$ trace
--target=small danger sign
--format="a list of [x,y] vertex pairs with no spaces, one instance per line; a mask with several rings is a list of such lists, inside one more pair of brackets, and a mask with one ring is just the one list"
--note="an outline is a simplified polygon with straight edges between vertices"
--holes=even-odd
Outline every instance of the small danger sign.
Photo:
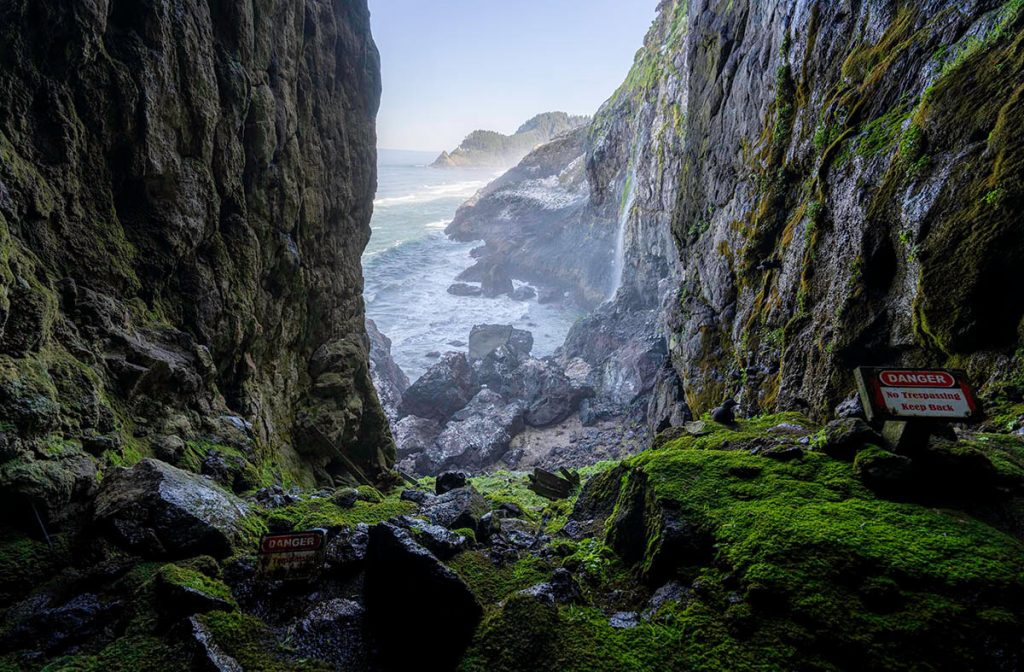
[[326,546],[326,535],[324,530],[316,529],[288,534],[264,535],[260,540],[259,573],[262,578],[277,580],[302,579],[309,578],[318,573],[323,565]]
[[929,419],[968,422],[980,419],[980,410],[963,372],[940,369],[911,369],[860,367],[855,372],[862,402],[869,420]]

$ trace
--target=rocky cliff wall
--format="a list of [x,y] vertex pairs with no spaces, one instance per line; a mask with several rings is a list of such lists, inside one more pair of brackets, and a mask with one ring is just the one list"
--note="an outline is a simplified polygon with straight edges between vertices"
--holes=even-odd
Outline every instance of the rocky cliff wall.
[[8,496],[29,496],[55,514],[80,490],[90,488],[95,472],[151,454],[199,469],[212,452],[235,466],[247,486],[274,480],[310,482],[349,472],[376,472],[392,460],[391,438],[368,373],[360,256],[367,240],[375,181],[375,118],[380,92],[378,54],[370,37],[367,4],[345,0],[182,0],[62,2],[13,0],[0,7],[0,486]]
[[686,51],[688,69],[684,159],[672,228],[680,249],[684,278],[675,305],[671,353],[694,410],[705,411],[727,394],[739,393],[748,409],[805,407],[821,414],[853,389],[852,367],[875,364],[965,366],[990,394],[1021,393],[1019,348],[1024,307],[1015,266],[1024,253],[1024,229],[1020,226],[1024,65],[1024,13],[1021,2],[969,1],[734,2],[703,0],[691,4]]

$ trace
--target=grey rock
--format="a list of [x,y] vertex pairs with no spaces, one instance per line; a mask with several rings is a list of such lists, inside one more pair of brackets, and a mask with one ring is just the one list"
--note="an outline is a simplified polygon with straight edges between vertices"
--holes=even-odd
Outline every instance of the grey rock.
[[454,283],[447,288],[447,293],[457,296],[472,297],[482,296],[482,290],[479,286],[467,283],[457,282],[459,283]]
[[435,497],[423,505],[420,512],[432,522],[450,529],[457,529],[465,528],[477,530],[480,519],[490,511],[490,507],[485,499],[471,486],[465,486]]
[[472,328],[469,338],[469,352],[468,357],[470,362],[476,362],[486,358],[503,346],[507,346],[520,355],[529,355],[533,345],[533,335],[528,331],[516,329],[509,325],[483,324],[485,325],[476,325]]
[[468,405],[453,416],[438,436],[433,445],[417,457],[416,466],[419,473],[430,474],[449,468],[481,468],[493,464],[506,453],[513,437],[523,429],[523,407],[518,403],[508,403],[498,394],[488,389],[482,389]]
[[423,418],[444,422],[455,413],[466,406],[479,389],[465,355],[461,353],[450,352],[444,354],[441,360],[432,366],[405,391],[399,411],[403,415],[413,415]]
[[837,459],[852,460],[858,450],[869,444],[884,445],[885,441],[875,430],[862,419],[855,417],[847,417],[832,421],[826,425],[824,432],[824,442],[820,448],[821,451]]
[[393,429],[396,445],[396,452],[399,459],[422,453],[432,447],[443,426],[436,421],[411,415],[403,418],[396,422]]
[[435,483],[435,494],[441,495],[457,488],[461,488],[467,485],[468,479],[468,474],[463,471],[448,471],[439,474],[436,478]]
[[620,611],[612,615],[609,620],[611,627],[619,629],[629,629],[637,627],[640,622],[639,615],[633,611]]
[[205,554],[220,558],[232,554],[232,544],[248,511],[241,501],[213,485],[206,479],[152,459],[145,459],[129,470],[120,470],[106,476],[96,499],[94,519],[97,525],[116,541],[132,551],[151,557],[186,557]]
[[341,669],[355,671],[368,669],[367,662],[368,651],[364,636],[366,612],[363,606],[352,599],[335,598],[315,604],[298,622],[291,644],[302,658],[320,660]]
[[510,296],[515,300],[520,301],[527,301],[536,297],[538,292],[531,285],[522,285],[515,288]]

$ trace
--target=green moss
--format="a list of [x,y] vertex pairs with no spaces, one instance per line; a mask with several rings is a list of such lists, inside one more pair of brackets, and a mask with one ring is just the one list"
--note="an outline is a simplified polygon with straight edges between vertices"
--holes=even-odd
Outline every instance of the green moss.
[[528,474],[521,472],[507,472],[502,471],[471,478],[470,483],[496,508],[503,504],[514,504],[522,510],[528,519],[542,524],[544,531],[551,533],[561,528],[565,523],[575,497],[565,500],[552,501],[540,496],[528,489],[529,479]]
[[312,662],[295,658],[286,648],[278,644],[274,636],[264,624],[255,617],[238,613],[212,612],[197,618],[210,632],[216,645],[237,661],[246,672],[259,672],[328,671],[330,667],[322,663]]
[[182,649],[157,638],[145,636],[131,636],[119,639],[106,647],[97,655],[64,657],[53,662],[43,668],[43,672],[170,672],[190,670],[189,657]]
[[70,563],[71,559],[71,545],[67,534],[56,534],[50,536],[54,546],[52,550],[45,541],[32,538],[20,530],[9,527],[0,527],[0,604],[9,604],[17,597],[23,595]]
[[390,494],[379,502],[370,502],[358,500],[352,508],[341,508],[328,497],[309,497],[290,505],[269,511],[267,515],[268,524],[274,529],[303,530],[301,529],[350,527],[360,523],[373,524],[385,521],[394,517],[414,513],[417,509],[416,503],[400,500],[397,494]]
[[448,564],[466,583],[484,605],[493,605],[515,592],[543,582],[549,577],[552,567],[545,561],[534,556],[527,556],[514,562],[495,564],[486,552],[478,551],[466,551],[452,558]]
[[160,579],[172,585],[184,587],[224,601],[234,606],[235,601],[230,589],[226,584],[195,569],[175,564],[169,564],[163,566],[158,573]]
[[472,543],[476,543],[476,534],[474,530],[470,528],[458,528],[451,531],[455,532],[454,533],[465,537]]
[[912,112],[910,108],[897,106],[864,126],[857,140],[856,151],[859,156],[866,158],[871,158],[890,150],[903,134],[903,127]]
[[[980,649],[973,643],[986,638],[981,623],[970,615],[978,608],[1008,611],[1017,628],[1023,622],[1020,604],[1012,597],[1024,588],[1024,547],[1018,541],[962,513],[878,499],[855,479],[849,465],[812,452],[798,461],[778,462],[739,451],[716,450],[704,436],[703,450],[686,449],[681,441],[640,455],[627,462],[655,502],[711,536],[716,552],[715,565],[734,578],[740,595],[745,594],[745,626],[762,642],[799,641],[800,656],[813,652],[829,665],[856,665],[858,661],[873,661],[887,669],[912,669],[923,659],[936,660],[936,652],[967,669]],[[730,618],[728,609],[714,614],[715,625],[725,627]],[[893,586],[881,599],[878,594],[880,584]],[[776,663],[781,668],[791,668],[796,660]],[[653,538],[647,552],[658,546]],[[766,649],[770,659],[779,652]],[[731,647],[728,636],[721,645]]]
[[[763,442],[768,435],[769,430],[781,424],[795,424],[813,432],[817,426],[801,413],[788,412],[776,414],[763,415],[748,419],[739,419],[732,427],[709,421],[704,422],[706,434],[699,436],[687,434],[665,444],[663,450],[672,450],[695,449],[699,450],[718,449],[741,449],[753,443]],[[781,433],[778,437],[785,437]]]

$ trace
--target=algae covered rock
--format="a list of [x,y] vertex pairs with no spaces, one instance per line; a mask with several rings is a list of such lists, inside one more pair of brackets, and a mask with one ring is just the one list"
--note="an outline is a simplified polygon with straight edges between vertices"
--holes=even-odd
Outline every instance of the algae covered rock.
[[244,533],[247,508],[242,501],[220,489],[204,478],[151,459],[145,459],[131,469],[118,471],[106,477],[96,499],[94,519],[97,525],[116,541],[131,550],[147,556],[160,557],[186,557],[205,553],[215,557],[227,557],[232,551],[232,543]]

